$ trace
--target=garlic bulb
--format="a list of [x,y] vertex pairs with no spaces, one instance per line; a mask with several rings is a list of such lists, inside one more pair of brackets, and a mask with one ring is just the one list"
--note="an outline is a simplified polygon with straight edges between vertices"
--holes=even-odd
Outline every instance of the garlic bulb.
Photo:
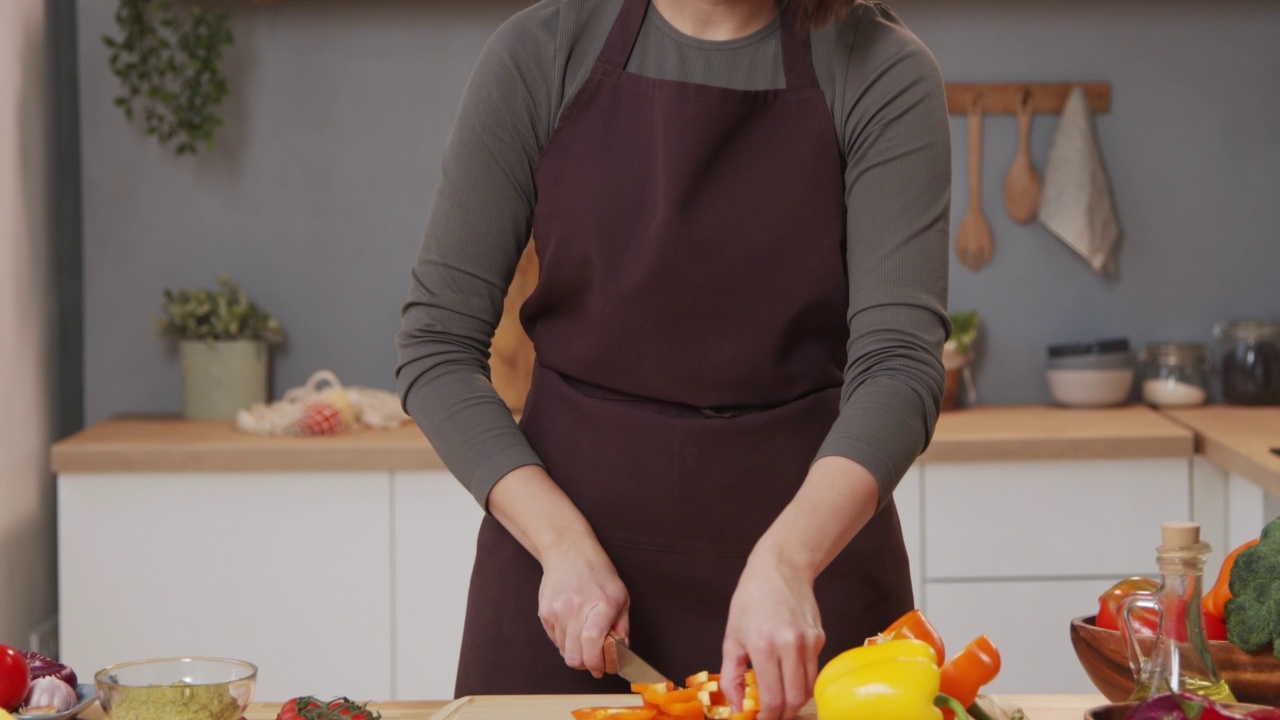
[[26,699],[25,705],[29,708],[37,708],[51,706],[56,708],[56,712],[64,712],[74,707],[77,703],[77,695],[75,690],[63,681],[55,677],[43,677],[31,682]]

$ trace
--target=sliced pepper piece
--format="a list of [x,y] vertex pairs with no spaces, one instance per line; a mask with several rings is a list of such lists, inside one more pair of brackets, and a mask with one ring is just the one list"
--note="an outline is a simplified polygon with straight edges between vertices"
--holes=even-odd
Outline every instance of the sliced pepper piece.
[[935,651],[939,664],[946,660],[945,645],[941,635],[919,609],[913,609],[902,616],[882,632],[867,640],[865,644],[872,645],[883,643],[895,639],[914,639],[923,641],[929,644]]
[[717,673],[712,673],[704,670],[686,678],[685,687],[690,688],[698,688],[707,682],[718,681],[721,676]]
[[[953,698],[966,709],[973,706],[980,688],[995,679],[1001,669],[1001,658],[999,652],[988,636],[984,634],[973,640],[959,653],[944,664],[940,671],[940,689],[942,693]],[[944,717],[950,718],[950,710],[943,709]]]
[[639,706],[640,707],[593,707],[583,708],[571,711],[572,716],[577,720],[651,720],[658,713],[655,708]]
[[661,711],[665,714],[673,717],[682,718],[704,718],[704,705],[696,698],[691,701],[665,703],[661,705]]

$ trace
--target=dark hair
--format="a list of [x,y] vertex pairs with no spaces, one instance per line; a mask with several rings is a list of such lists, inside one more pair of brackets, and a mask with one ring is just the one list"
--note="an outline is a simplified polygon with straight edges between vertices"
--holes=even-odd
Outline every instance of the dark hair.
[[782,0],[783,3],[793,5],[797,12],[796,16],[801,28],[810,29],[820,28],[843,18],[860,0]]

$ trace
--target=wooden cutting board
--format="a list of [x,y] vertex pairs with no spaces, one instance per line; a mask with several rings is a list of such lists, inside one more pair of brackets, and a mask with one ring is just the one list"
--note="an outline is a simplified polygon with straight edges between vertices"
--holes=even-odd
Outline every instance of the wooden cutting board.
[[[638,697],[634,695],[608,695],[479,696],[464,697],[453,702],[438,711],[430,720],[572,720],[569,712],[578,708],[594,706],[625,706],[638,704]],[[995,699],[1000,707],[1009,710],[1022,708],[1028,720],[1082,720],[1087,709],[1107,702],[1101,695],[1003,695]],[[800,716],[800,720],[816,720],[811,703]]]

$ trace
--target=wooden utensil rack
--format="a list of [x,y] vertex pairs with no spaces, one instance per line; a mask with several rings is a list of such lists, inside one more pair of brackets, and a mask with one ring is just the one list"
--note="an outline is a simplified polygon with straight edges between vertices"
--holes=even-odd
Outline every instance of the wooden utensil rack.
[[1039,114],[1060,114],[1072,88],[1078,85],[1083,88],[1094,113],[1109,113],[1111,102],[1111,87],[1109,82],[1083,82],[1079,83],[946,83],[946,95],[950,114],[966,114],[974,100],[980,102],[983,114],[1014,114],[1024,94],[1028,94],[1032,111]]

